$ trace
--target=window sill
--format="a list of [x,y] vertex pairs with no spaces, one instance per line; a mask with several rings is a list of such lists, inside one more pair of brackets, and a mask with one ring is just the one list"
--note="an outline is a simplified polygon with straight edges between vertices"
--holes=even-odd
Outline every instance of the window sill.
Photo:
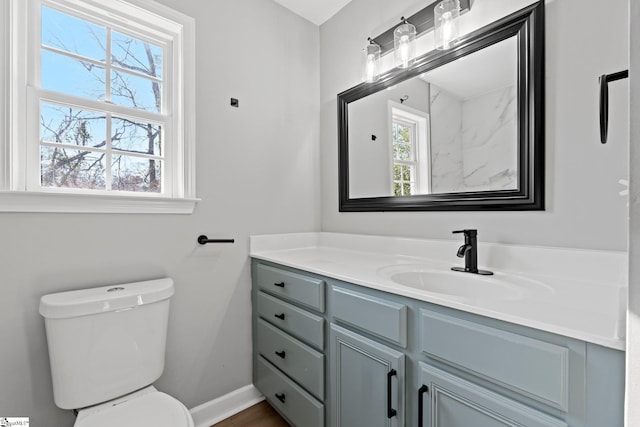
[[6,192],[0,192],[0,212],[30,212],[53,213],[108,213],[131,214],[192,214],[196,203],[201,199],[184,199],[153,197],[140,197],[132,196],[72,194],[23,192]]

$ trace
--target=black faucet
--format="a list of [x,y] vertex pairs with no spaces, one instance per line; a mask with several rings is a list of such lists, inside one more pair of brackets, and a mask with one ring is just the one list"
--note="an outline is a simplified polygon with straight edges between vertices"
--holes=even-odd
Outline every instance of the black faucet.
[[452,270],[456,271],[465,272],[483,275],[492,275],[493,272],[485,270],[479,270],[477,267],[477,229],[465,229],[461,230],[453,231],[453,234],[464,233],[465,241],[463,245],[458,250],[456,255],[460,258],[465,257],[465,267],[452,267]]

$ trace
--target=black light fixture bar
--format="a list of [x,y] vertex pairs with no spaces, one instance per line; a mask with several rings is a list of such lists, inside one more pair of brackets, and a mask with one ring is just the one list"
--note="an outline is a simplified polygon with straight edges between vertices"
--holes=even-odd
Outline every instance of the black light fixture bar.
[[[416,27],[416,35],[419,36],[421,34],[434,28],[434,9],[440,1],[438,0],[409,17],[405,20]],[[394,34],[395,26],[374,38],[372,40],[381,47],[381,55],[394,49]],[[470,10],[470,0],[460,0],[460,15]]]

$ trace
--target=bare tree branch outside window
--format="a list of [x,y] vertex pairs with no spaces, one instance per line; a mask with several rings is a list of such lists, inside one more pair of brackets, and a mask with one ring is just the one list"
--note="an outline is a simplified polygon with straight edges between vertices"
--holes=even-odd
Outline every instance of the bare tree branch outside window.
[[[41,171],[41,184],[46,187],[105,189],[110,184],[110,190],[161,193],[162,187],[163,130],[161,126],[142,119],[123,117],[104,111],[95,111],[42,101],[40,109]],[[67,75],[43,78],[44,88],[92,99],[101,99],[105,95],[109,102],[133,109],[157,113],[162,113],[162,84],[163,52],[161,48],[133,37],[51,10],[45,12],[43,7],[43,75],[50,70],[60,71],[69,70]],[[106,34],[111,38],[111,51],[107,52]],[[107,56],[110,60],[111,68],[106,65]]]

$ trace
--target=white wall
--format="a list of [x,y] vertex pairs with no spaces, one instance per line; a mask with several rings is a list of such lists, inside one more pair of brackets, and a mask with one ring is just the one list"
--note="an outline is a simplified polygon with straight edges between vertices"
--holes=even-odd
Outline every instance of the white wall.
[[[199,203],[193,215],[130,215],[0,214],[0,344],[0,416],[29,416],[33,426],[72,426],[73,415],[54,407],[43,321],[37,311],[40,296],[52,292],[167,276],[174,278],[177,292],[172,303],[165,373],[156,385],[193,407],[251,383],[250,277],[247,236],[254,234],[319,230],[319,28],[268,0],[160,0],[165,4],[197,19],[197,170]],[[237,239],[235,244],[199,247],[195,239],[200,233]],[[240,109],[229,107],[229,97],[239,98]]]
[[[628,69],[627,0],[608,0],[605,5],[597,0],[553,0],[546,3],[546,157],[547,209],[542,212],[472,212],[338,213],[337,125],[336,94],[360,83],[360,52],[369,36],[374,37],[425,4],[414,0],[354,0],[320,28],[321,52],[321,139],[322,161],[322,227],[324,231],[348,232],[452,239],[451,231],[460,228],[478,228],[480,241],[586,248],[625,250],[627,238],[627,199],[619,196],[620,186],[617,181],[628,176],[628,81],[621,81],[611,85],[611,92],[609,144],[602,146],[599,141],[598,120],[598,75]],[[487,16],[503,7],[513,7],[514,0],[476,0],[466,18]]]

